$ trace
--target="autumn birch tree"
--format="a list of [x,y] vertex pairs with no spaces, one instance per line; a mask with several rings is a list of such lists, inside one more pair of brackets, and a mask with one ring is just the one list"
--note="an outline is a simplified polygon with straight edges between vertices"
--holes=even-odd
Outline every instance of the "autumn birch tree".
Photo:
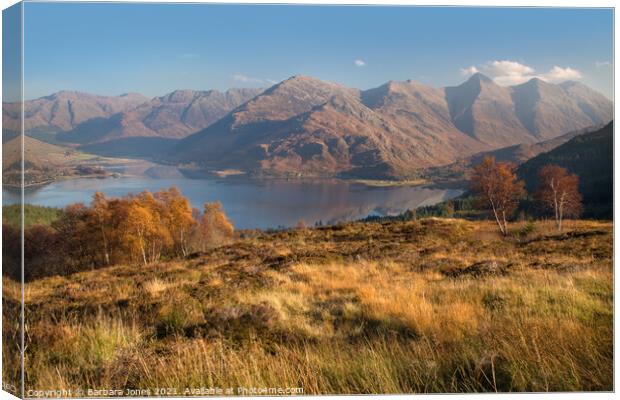
[[154,222],[148,209],[141,204],[137,199],[133,199],[129,205],[128,210],[128,216],[125,222],[126,244],[129,245],[132,250],[137,251],[144,265],[148,265],[147,252],[147,241],[148,233],[152,228]]
[[205,203],[203,213],[192,209],[189,200],[183,196],[177,188],[173,187],[153,194],[146,190],[136,195],[131,194],[120,198],[106,198],[104,193],[96,192],[89,207],[82,204],[75,204],[67,206],[58,219],[52,223],[50,231],[59,246],[63,246],[61,253],[65,259],[61,263],[66,270],[75,270],[87,267],[96,267],[131,261],[146,265],[157,261],[162,257],[186,256],[193,250],[219,244],[233,236],[234,228],[226,216],[220,203]]
[[225,214],[221,204],[222,203],[216,202],[204,204],[204,212],[200,222],[199,230],[201,235],[204,249],[205,245],[209,244],[213,245],[225,239],[232,237],[234,231],[234,227]]
[[562,231],[562,222],[565,217],[576,217],[580,215],[582,211],[582,197],[578,190],[579,184],[579,177],[575,174],[569,174],[566,169],[556,165],[545,165],[539,172],[539,184],[535,196],[537,203],[544,209],[553,212],[558,231]]
[[170,234],[163,224],[161,219],[159,203],[150,192],[146,191],[136,196],[128,198],[127,217],[123,224],[127,245],[133,253],[137,252],[145,265],[158,260],[165,248],[170,242]]
[[173,251],[184,256],[188,255],[190,251],[190,238],[192,229],[196,224],[193,215],[192,209],[188,199],[184,197],[176,187],[172,187],[168,190],[163,190],[156,193],[155,198],[162,202],[161,207],[161,217],[170,234],[173,245]]
[[483,207],[491,210],[495,220],[501,232],[504,236],[508,234],[507,225],[507,221],[517,208],[520,199],[525,196],[524,182],[518,181],[512,165],[508,163],[497,163],[494,157],[485,157],[481,163],[474,168],[473,174],[471,180],[471,190],[477,197],[479,204]]

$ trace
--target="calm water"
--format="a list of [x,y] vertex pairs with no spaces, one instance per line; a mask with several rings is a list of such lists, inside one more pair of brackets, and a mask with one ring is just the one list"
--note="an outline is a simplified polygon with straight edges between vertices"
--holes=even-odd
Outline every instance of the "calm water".
[[[377,188],[339,180],[295,181],[276,180],[254,181],[191,179],[184,178],[158,179],[143,177],[92,179],[77,179],[56,182],[43,187],[27,189],[25,196],[26,203],[48,206],[61,207],[77,202],[89,203],[94,191],[100,191],[111,197],[140,192],[146,189],[152,191],[176,185],[191,202],[193,207],[201,208],[203,202],[220,201],[229,217],[237,228],[265,228],[283,226],[293,226],[302,218],[309,226],[320,220],[326,223],[357,219],[370,215],[393,215],[418,206],[429,205],[458,196],[463,191],[425,188],[421,187],[399,187]],[[3,205],[19,203],[19,192],[12,189],[3,188]]]

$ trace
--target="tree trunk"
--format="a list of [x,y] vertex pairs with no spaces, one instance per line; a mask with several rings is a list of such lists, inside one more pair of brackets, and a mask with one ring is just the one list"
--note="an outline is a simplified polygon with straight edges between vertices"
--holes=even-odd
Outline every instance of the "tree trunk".
[[110,260],[108,248],[107,239],[105,233],[104,227],[103,226],[101,227],[103,243],[104,247],[104,254],[105,264],[108,265],[110,264]]
[[495,219],[498,226],[502,235],[506,235],[504,228],[501,223],[496,209],[493,201],[490,200],[490,202]]
[[554,208],[555,216],[556,226],[560,231],[561,229],[561,219],[560,210],[561,206],[558,201],[558,195],[557,190],[555,186],[555,181],[553,178],[551,181],[551,186],[553,193]]
[[562,192],[558,204],[558,219],[557,223],[558,231],[561,232],[562,230],[563,214],[565,202],[566,194],[566,192]]
[[555,192],[554,194],[554,205],[555,217],[556,225],[560,224],[559,223],[560,218],[559,215],[559,207],[558,203]]
[[145,266],[148,264],[146,254],[146,252],[144,240],[142,235],[140,233],[139,237],[140,241],[140,247],[144,264]]
[[149,263],[147,263],[146,253],[144,248],[144,244],[143,246],[142,244],[141,249],[143,260],[143,262],[145,266]]
[[503,235],[506,236],[508,232],[507,231],[507,226],[506,213],[503,209],[502,213],[503,227]]
[[110,265],[110,260],[108,248],[107,238],[105,232],[104,220],[102,216],[99,214],[97,214],[99,222],[102,239],[104,250],[104,261],[106,265]]
[[185,241],[185,237],[184,230],[181,230],[180,237],[181,235],[180,245],[181,243],[181,250],[183,257],[187,256],[188,251],[187,248]]

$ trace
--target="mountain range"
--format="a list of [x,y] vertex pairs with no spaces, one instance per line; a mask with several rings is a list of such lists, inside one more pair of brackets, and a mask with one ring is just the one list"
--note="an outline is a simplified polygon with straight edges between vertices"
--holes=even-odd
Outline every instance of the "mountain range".
[[222,117],[231,110],[251,99],[262,91],[258,89],[231,89],[223,93],[215,90],[204,91],[184,90],[178,90],[163,96],[154,98],[137,106],[118,113],[108,118],[95,118],[85,121],[68,131],[59,134],[58,138],[63,141],[84,144],[100,143],[121,138],[134,137],[148,137],[181,138],[196,132],[208,126]]
[[[499,86],[483,74],[475,74],[462,84],[454,87],[436,88],[413,81],[391,82],[369,90],[360,90],[306,76],[294,76],[266,89],[232,89],[225,92],[181,90],[150,100],[135,94],[112,97],[95,96],[76,92],[64,92],[25,103],[26,131],[54,131],[56,140],[95,151],[104,149],[109,156],[119,153],[150,157],[170,163],[190,165],[207,170],[233,169],[260,176],[332,176],[378,178],[402,178],[414,175],[422,168],[449,164],[473,154],[505,147],[547,141],[569,132],[611,121],[614,107],[610,100],[581,83],[573,82],[553,84],[537,79],[515,86]],[[9,129],[18,123],[18,106],[3,103],[3,121]],[[156,142],[156,153],[149,145]]]
[[[73,91],[61,91],[48,96],[24,102],[24,130],[28,132],[39,131],[58,132],[71,130],[83,122],[97,118],[104,119],[123,111],[133,108],[147,101],[146,97],[140,94],[132,93],[112,97],[95,95]],[[21,103],[3,103],[3,130],[20,131]]]

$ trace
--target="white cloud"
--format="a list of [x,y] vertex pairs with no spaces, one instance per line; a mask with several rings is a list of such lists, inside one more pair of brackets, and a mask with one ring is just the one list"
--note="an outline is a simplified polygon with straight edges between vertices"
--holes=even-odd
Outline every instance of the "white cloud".
[[562,68],[564,67],[554,66],[550,71],[542,75],[541,79],[551,82],[555,83],[570,80],[577,80],[582,78],[581,72],[575,69],[568,67]]
[[495,76],[522,76],[532,74],[534,71],[534,69],[528,66],[515,61],[505,60],[495,60],[487,63],[483,68],[488,75]]
[[273,85],[279,82],[277,82],[271,79],[267,79],[257,78],[251,76],[240,74],[236,74],[231,76],[231,78],[235,81],[243,83],[257,83],[263,85],[270,84],[268,85]]
[[582,79],[581,71],[568,67],[553,66],[547,73],[536,73],[534,68],[525,64],[516,61],[508,60],[492,60],[480,66],[472,66],[460,69],[460,73],[465,76],[472,75],[477,72],[481,72],[491,78],[498,84],[504,86],[521,84],[534,78],[538,78],[545,81],[555,83],[564,81]]
[[354,64],[358,67],[362,67],[366,65],[366,62],[364,60],[360,59],[356,59],[354,62]]
[[596,60],[595,65],[597,68],[606,67],[611,67],[611,63],[608,61],[597,61]]
[[472,66],[465,68],[461,68],[460,71],[461,75],[465,76],[469,76],[474,75],[474,74],[479,72],[477,67],[472,65]]

